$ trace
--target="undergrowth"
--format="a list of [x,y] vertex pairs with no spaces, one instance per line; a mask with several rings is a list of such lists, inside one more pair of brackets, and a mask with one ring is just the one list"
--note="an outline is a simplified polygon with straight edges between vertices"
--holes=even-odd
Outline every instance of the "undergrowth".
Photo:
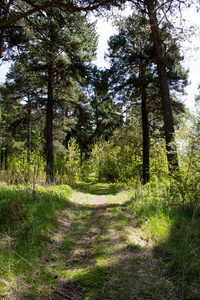
[[[30,186],[9,186],[5,184],[0,184],[0,298],[11,299],[13,295],[18,299],[46,299],[47,295],[51,295],[53,290],[56,286],[56,277],[60,282],[67,281],[73,288],[80,287],[81,299],[125,299],[132,299],[133,295],[127,287],[126,282],[137,285],[132,286],[132,291],[136,291],[139,299],[162,299],[171,285],[176,292],[171,299],[200,299],[200,210],[197,190],[192,194],[192,188],[187,186],[183,190],[183,185],[172,180],[161,182],[155,181],[143,186],[139,184],[136,189],[132,190],[127,193],[128,198],[121,201],[123,197],[122,187],[118,184],[80,183],[74,187],[77,197],[82,193],[83,200],[74,199],[75,203],[69,202],[72,191],[67,185],[47,187],[38,186],[34,189]],[[153,246],[154,257],[160,266],[151,266],[147,264],[148,259],[141,256],[141,247],[130,240],[130,235],[124,228],[131,228],[145,241]],[[52,236],[56,233],[58,222],[58,213],[64,213],[67,228],[63,227],[63,238],[57,248],[58,253],[53,255],[51,247],[47,246],[52,244]],[[96,211],[94,204],[88,205],[87,200],[92,198],[93,204],[99,196],[106,197],[106,208],[99,207]],[[139,265],[145,266],[140,260],[145,260],[146,268],[141,274]],[[152,274],[161,278],[153,283]],[[144,281],[138,281],[148,274]],[[154,271],[158,267],[158,273]],[[152,278],[148,282],[148,276]]]
[[51,274],[45,271],[45,267],[43,263],[48,258],[49,254],[46,248],[47,241],[48,241],[57,224],[57,211],[63,210],[68,204],[67,200],[71,194],[71,190],[68,186],[52,187],[46,188],[38,187],[33,190],[31,187],[17,186],[8,186],[4,184],[0,184],[0,273],[0,298],[3,298],[10,294],[12,289],[16,295],[20,294],[19,299],[40,299],[42,295],[47,293],[51,285],[53,278]]
[[200,213],[199,200],[196,196],[198,193],[197,189],[193,198],[189,188],[183,195],[183,190],[181,184],[171,180],[163,183],[159,182],[149,183],[144,186],[139,186],[135,192],[131,202],[130,207],[135,219],[135,226],[139,227],[142,231],[141,236],[146,239],[152,239],[154,246],[155,257],[162,258],[163,270],[164,276],[169,276],[173,281],[180,291],[182,299],[200,299],[200,259],[199,255],[200,251]]

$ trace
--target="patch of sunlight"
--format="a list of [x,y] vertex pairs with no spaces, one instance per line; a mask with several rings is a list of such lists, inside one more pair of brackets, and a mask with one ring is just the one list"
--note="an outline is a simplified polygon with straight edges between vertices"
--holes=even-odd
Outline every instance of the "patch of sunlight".
[[126,243],[121,243],[115,242],[117,243],[113,243],[108,247],[107,247],[106,251],[106,255],[110,256],[115,255],[119,252],[123,252],[124,251],[126,247]]
[[101,194],[97,195],[89,193],[76,191],[77,192],[74,192],[72,197],[71,197],[70,201],[74,202],[78,204],[86,205],[90,205],[92,206],[99,203],[100,202],[105,205],[112,204],[123,204],[131,198],[132,194],[132,192],[130,191],[121,191],[114,195],[110,194]]
[[114,265],[118,265],[116,264],[120,261],[121,257],[122,256],[117,256],[116,253],[113,253],[113,255],[110,255],[105,258],[105,256],[99,257],[95,259],[96,263],[96,266],[101,267],[110,267]]
[[1,278],[0,276],[0,296],[5,296],[9,293],[13,286],[16,286],[16,281],[14,277],[9,274],[10,275],[6,274],[9,276],[4,276],[7,278]]
[[127,245],[135,245],[136,247],[138,246],[142,248],[146,246],[147,242],[146,239],[143,239],[141,238],[142,234],[141,230],[137,228],[135,228],[131,226],[129,226],[128,228],[127,226],[126,233]]
[[75,268],[71,269],[63,270],[60,271],[60,276],[69,279],[67,280],[72,280],[78,276],[80,275],[81,277],[83,274],[87,274],[88,270],[88,267],[84,267],[86,268]]
[[165,214],[160,212],[156,215],[149,218],[141,227],[141,229],[144,233],[146,239],[147,239],[151,238],[153,242],[158,243],[162,242],[168,239],[168,238],[170,234],[170,230],[172,225],[172,221],[169,216],[165,215]]
[[90,194],[88,194],[81,192],[74,192],[71,198],[70,199],[71,202],[74,202],[78,204],[85,204],[87,205],[88,203],[91,204],[95,203],[95,196]]
[[109,202],[111,203],[122,204],[130,199],[133,194],[133,192],[131,191],[122,191],[117,194],[115,195],[109,195]]

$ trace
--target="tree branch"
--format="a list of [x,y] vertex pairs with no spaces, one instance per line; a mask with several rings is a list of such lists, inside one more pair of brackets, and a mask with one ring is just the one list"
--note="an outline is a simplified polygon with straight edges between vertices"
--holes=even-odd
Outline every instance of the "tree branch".
[[[2,27],[0,37],[0,58],[2,58],[3,51],[4,39],[6,33],[6,29],[3,25]],[[9,15],[9,12],[11,7],[13,3],[13,0],[9,0],[8,4],[7,5],[5,15],[3,19],[3,23],[6,23],[8,19]]]
[[4,28],[10,26],[8,25],[13,24],[20,20],[20,19],[25,18],[34,13],[45,9],[49,7],[54,6],[66,8],[75,12],[86,11],[84,12],[91,11],[98,9],[101,5],[101,7],[105,5],[110,3],[110,0],[105,0],[103,1],[99,1],[95,4],[90,4],[84,7],[85,6],[76,6],[60,2],[61,1],[52,1],[36,7],[27,11],[27,12],[20,14],[17,16],[9,20],[5,21],[0,24],[0,28]]

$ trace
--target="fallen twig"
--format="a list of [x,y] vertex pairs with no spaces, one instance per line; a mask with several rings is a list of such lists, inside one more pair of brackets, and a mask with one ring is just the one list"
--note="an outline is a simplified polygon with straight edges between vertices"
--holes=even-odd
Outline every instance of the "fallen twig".
[[70,298],[64,294],[60,292],[53,288],[52,288],[54,292],[61,296],[65,298],[65,300],[72,300],[72,298]]
[[31,266],[33,265],[30,263],[25,259],[14,251],[12,250],[11,249],[12,252],[23,260],[28,264]]

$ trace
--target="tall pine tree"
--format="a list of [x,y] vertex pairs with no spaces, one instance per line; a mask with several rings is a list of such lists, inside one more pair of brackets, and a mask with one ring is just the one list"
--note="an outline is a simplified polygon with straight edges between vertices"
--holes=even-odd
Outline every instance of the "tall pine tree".
[[[143,135],[143,183],[149,182],[149,131],[148,112],[156,107],[159,107],[156,109],[159,113],[160,101],[161,95],[159,91],[159,84],[158,75],[155,62],[156,58],[154,52],[154,45],[151,39],[151,32],[145,19],[134,14],[130,17],[122,19],[118,23],[119,34],[110,38],[109,43],[109,52],[108,57],[110,58],[111,66],[110,72],[112,80],[113,87],[118,96],[122,99],[126,106],[141,103]],[[169,82],[170,87],[180,92],[187,82],[187,74],[180,65],[180,62],[183,58],[179,55],[178,46],[172,38],[165,27],[162,32],[166,50],[165,54],[166,60],[165,62],[167,67]],[[178,107],[182,108],[181,103]]]

